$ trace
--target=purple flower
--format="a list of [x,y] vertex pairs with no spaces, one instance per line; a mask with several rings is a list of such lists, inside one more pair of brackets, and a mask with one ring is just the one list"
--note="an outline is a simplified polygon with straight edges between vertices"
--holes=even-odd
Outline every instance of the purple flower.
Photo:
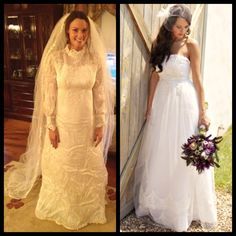
[[206,155],[212,154],[211,153],[211,149],[205,149],[205,151]]
[[203,145],[205,149],[206,148],[210,149],[214,147],[214,143],[210,141],[203,141]]

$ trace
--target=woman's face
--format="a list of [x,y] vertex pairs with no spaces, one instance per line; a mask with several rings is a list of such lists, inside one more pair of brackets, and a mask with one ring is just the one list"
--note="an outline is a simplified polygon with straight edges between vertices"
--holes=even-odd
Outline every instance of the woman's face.
[[69,29],[68,31],[71,48],[72,48],[78,51],[82,49],[86,43],[88,39],[89,33],[89,27],[88,23],[85,20],[77,18],[70,23]]
[[184,18],[178,17],[174,25],[173,26],[172,31],[172,35],[175,40],[178,40],[184,37],[187,32],[189,28],[189,24],[188,23]]

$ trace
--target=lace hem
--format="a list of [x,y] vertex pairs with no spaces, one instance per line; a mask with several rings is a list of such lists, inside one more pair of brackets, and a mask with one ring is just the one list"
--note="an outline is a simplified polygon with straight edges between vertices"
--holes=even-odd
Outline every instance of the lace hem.
[[35,212],[36,217],[41,220],[47,220],[55,222],[58,225],[60,225],[66,228],[66,229],[73,230],[77,230],[82,228],[88,225],[89,224],[104,224],[108,221],[107,220],[105,216],[104,217],[100,217],[94,218],[94,219],[82,224],[78,224],[77,226],[69,226],[67,225],[63,222],[59,220],[55,219],[52,217],[45,217],[41,215],[38,213],[36,214]]

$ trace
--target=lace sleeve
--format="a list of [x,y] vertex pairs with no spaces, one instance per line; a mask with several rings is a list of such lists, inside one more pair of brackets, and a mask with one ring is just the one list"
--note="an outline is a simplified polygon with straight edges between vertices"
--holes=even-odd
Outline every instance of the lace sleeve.
[[55,59],[52,54],[52,56],[49,59],[48,63],[46,66],[44,74],[45,78],[44,79],[44,84],[43,88],[44,92],[44,98],[43,105],[44,113],[46,117],[46,123],[47,128],[54,130],[56,129],[56,120],[55,122],[56,114],[56,108],[57,90],[57,86],[56,75],[55,66],[53,62]]
[[104,126],[105,122],[105,99],[104,88],[103,73],[104,68],[100,65],[97,71],[95,85],[94,83],[93,90],[93,100],[95,112],[95,127],[99,127]]

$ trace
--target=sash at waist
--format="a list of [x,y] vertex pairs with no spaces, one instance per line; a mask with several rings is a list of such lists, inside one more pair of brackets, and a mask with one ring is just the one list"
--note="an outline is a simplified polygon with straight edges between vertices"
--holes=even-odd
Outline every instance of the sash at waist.
[[161,80],[159,81],[168,82],[184,82],[188,81],[191,82],[190,78],[188,77],[163,77],[159,79]]

